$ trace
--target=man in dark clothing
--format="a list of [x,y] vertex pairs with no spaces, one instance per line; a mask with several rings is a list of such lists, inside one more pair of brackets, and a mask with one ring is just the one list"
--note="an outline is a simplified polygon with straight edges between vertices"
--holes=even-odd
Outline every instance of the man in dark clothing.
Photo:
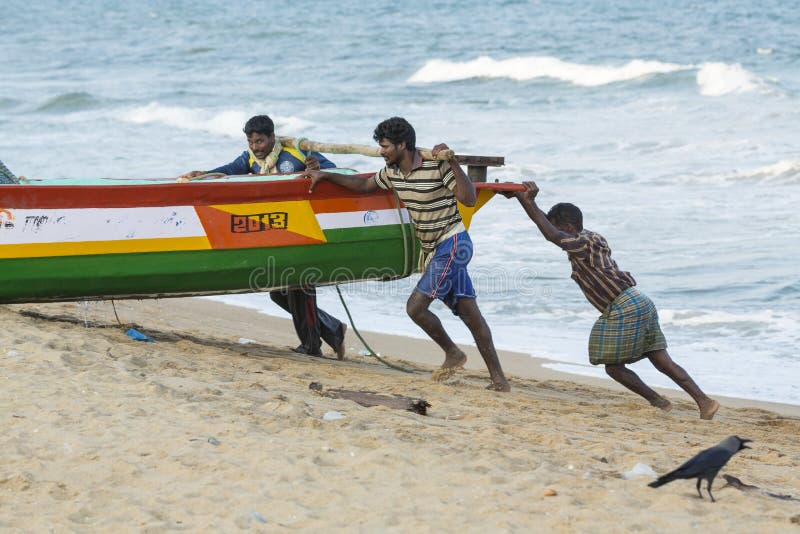
[[[267,115],[257,115],[248,120],[243,129],[248,141],[248,149],[231,163],[206,171],[191,171],[180,176],[178,180],[184,182],[201,175],[211,173],[220,173],[229,175],[293,173],[309,169],[332,168],[336,165],[317,152],[310,152],[306,155],[295,148],[282,146],[275,137],[273,121]],[[270,292],[270,299],[292,315],[294,326],[301,343],[294,351],[315,356],[322,356],[321,347],[322,339],[334,349],[338,359],[343,359],[345,352],[344,339],[347,325],[317,307],[315,287],[299,289],[274,290]]]

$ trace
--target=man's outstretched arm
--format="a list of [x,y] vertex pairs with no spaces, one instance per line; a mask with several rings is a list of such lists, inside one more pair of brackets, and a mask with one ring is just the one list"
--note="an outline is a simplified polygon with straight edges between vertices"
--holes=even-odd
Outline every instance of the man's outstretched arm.
[[311,179],[309,190],[311,194],[318,183],[326,180],[337,184],[353,191],[366,194],[377,191],[379,187],[374,177],[365,178],[357,176],[334,173],[316,170],[306,170],[303,174]]

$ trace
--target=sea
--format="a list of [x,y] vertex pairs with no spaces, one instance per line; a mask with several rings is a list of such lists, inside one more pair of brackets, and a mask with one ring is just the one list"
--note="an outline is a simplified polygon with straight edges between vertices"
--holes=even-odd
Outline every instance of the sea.
[[[672,357],[709,393],[800,405],[800,214],[796,206],[800,196],[800,2],[783,0],[701,2],[686,0],[530,0],[340,1],[146,0],[137,1],[4,0],[0,9],[0,158],[14,173],[31,178],[61,179],[79,177],[160,178],[230,162],[246,148],[241,126],[252,115],[266,113],[275,120],[277,133],[327,142],[371,144],[374,125],[391,116],[405,116],[415,127],[421,148],[444,142],[461,154],[505,156],[505,166],[488,170],[489,181],[537,181],[541,206],[570,201],[583,209],[585,227],[606,236],[617,262],[656,303]],[[566,255],[543,238],[515,201],[497,197],[476,215],[470,231],[476,248],[471,268],[481,307],[498,347],[552,360],[548,368],[605,378],[604,370],[588,364],[587,338],[597,314],[571,279]],[[396,281],[346,284],[340,288],[358,329],[425,337],[405,314],[405,302],[417,278]],[[214,298],[272,315],[286,316],[264,293]],[[456,341],[473,344],[469,331],[439,302],[432,306]],[[330,155],[338,165],[369,173],[382,167],[382,160],[355,155]],[[320,307],[344,319],[346,315],[334,287],[319,288]],[[676,387],[645,360],[632,366],[650,385]],[[348,344],[361,349],[353,335]]]

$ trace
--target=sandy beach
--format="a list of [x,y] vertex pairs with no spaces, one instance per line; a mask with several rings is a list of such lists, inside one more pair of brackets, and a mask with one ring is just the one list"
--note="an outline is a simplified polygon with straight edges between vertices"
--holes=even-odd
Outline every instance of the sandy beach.
[[[371,346],[392,362],[415,368],[411,374],[394,370],[358,352],[363,348],[350,329],[346,361],[308,357],[288,350],[297,343],[290,321],[204,299],[116,302],[116,314],[110,302],[0,306],[1,412],[4,421],[0,473],[0,528],[23,532],[214,530],[374,532],[484,532],[488,531],[641,532],[800,532],[800,502],[724,487],[723,473],[770,492],[800,498],[800,407],[718,397],[722,407],[713,421],[700,421],[696,408],[682,391],[662,390],[676,406],[668,415],[609,382],[551,372],[529,355],[503,352],[500,356],[514,390],[506,394],[483,390],[489,378],[475,348],[464,347],[469,356],[468,368],[443,384],[429,381],[430,373],[442,360],[438,348],[427,341],[364,332]],[[698,499],[693,481],[676,481],[657,490],[646,487],[652,476],[622,476],[641,462],[661,475],[732,433],[753,440],[752,447],[734,457],[715,481],[717,503]],[[431,403],[427,416],[381,406],[365,408],[351,401],[321,396],[308,388],[312,381],[323,386],[421,398]],[[137,342],[124,334],[131,323],[156,343]]]

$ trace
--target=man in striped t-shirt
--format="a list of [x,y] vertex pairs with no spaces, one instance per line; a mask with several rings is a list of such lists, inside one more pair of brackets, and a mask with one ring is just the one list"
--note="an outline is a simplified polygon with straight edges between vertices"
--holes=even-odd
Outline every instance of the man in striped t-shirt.
[[[455,344],[446,332],[437,316],[430,311],[429,307],[433,299],[440,299],[464,322],[471,332],[490,374],[491,383],[487,388],[498,391],[509,391],[510,387],[503,373],[492,339],[491,332],[476,303],[476,296],[466,267],[472,256],[472,243],[459,214],[457,200],[470,207],[476,204],[476,189],[454,157],[447,161],[423,159],[415,147],[416,139],[414,128],[403,118],[393,117],[382,122],[376,127],[373,137],[380,145],[380,152],[387,166],[368,179],[358,177],[317,171],[307,171],[306,175],[312,179],[310,190],[321,180],[328,180],[354,191],[372,193],[380,189],[392,189],[403,202],[415,226],[425,260],[425,271],[407,302],[407,314],[445,351],[445,361],[433,376],[433,380],[443,380],[451,376],[466,363],[467,357]],[[444,144],[438,144],[432,150],[433,157],[448,147]]]
[[590,364],[604,364],[607,374],[627,388],[645,398],[653,405],[667,412],[671,409],[671,402],[650,388],[626,365],[647,357],[658,370],[669,377],[692,397],[699,406],[701,419],[712,419],[719,407],[718,402],[706,396],[684,369],[671,359],[666,349],[667,345],[659,324],[657,310],[649,298],[634,287],[636,283],[630,273],[621,270],[611,256],[611,251],[605,239],[600,235],[583,228],[582,212],[576,206],[566,203],[557,204],[546,214],[536,205],[535,198],[540,188],[533,182],[524,182],[527,191],[514,193],[516,197],[546,239],[557,245],[565,251],[572,266],[572,276],[586,297],[601,313],[592,330],[589,342]]

